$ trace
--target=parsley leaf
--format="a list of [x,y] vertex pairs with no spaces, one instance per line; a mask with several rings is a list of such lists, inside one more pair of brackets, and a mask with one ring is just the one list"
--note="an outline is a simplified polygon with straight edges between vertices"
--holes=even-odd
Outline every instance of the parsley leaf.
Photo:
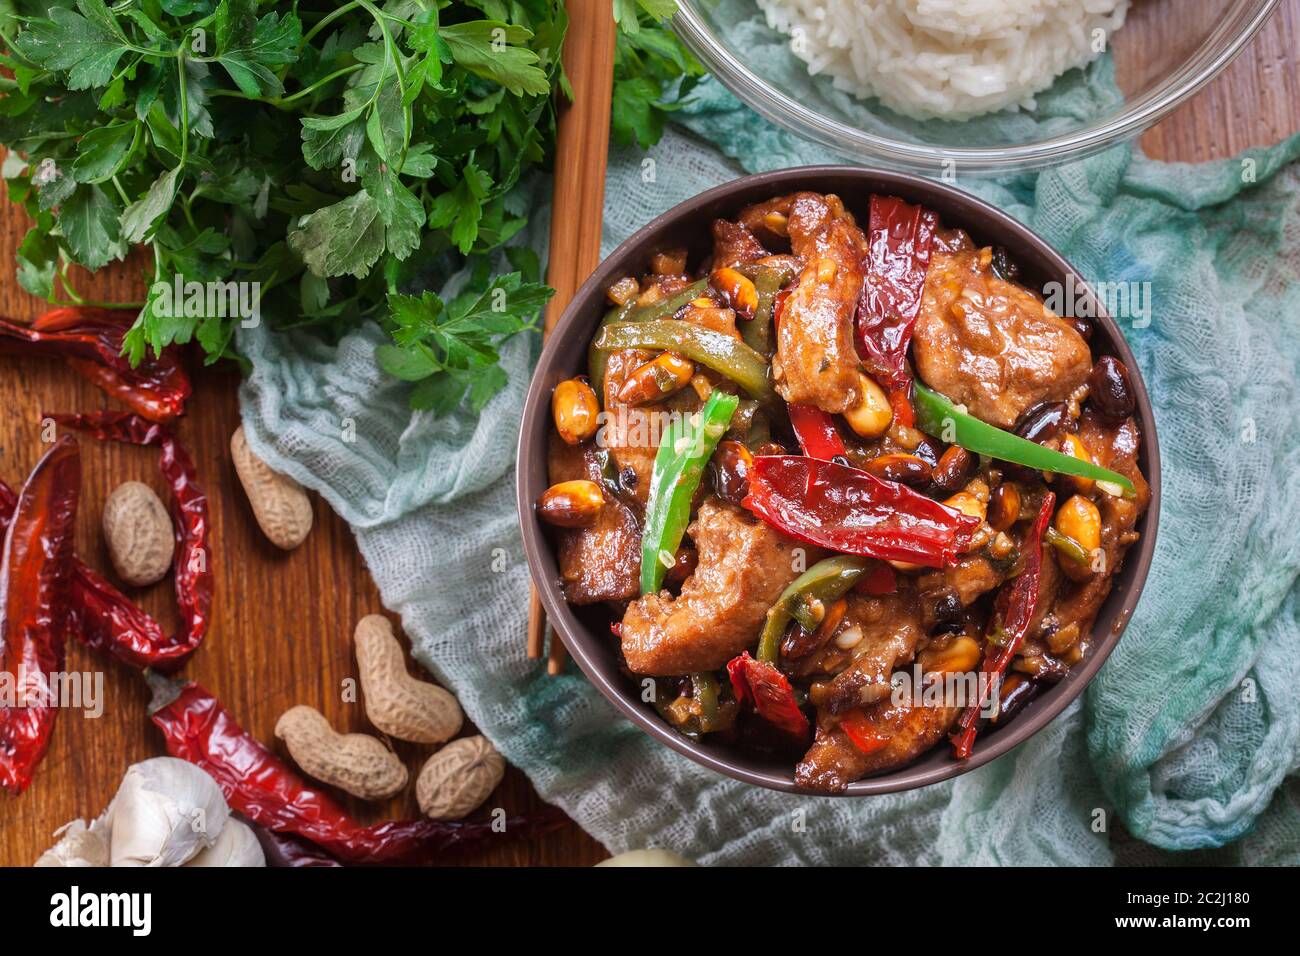
[[125,244],[120,240],[119,209],[98,185],[80,185],[59,208],[58,223],[73,259],[88,269],[98,269],[113,260],[123,258],[125,254]]
[[474,74],[498,83],[514,95],[549,93],[550,82],[546,73],[539,67],[540,57],[536,52],[520,45],[533,37],[531,31],[499,21],[486,20],[443,26],[438,33],[449,49],[453,60]]
[[284,90],[282,82],[268,67],[293,63],[297,59],[296,49],[301,36],[301,24],[292,12],[282,17],[275,11],[257,19],[257,0],[221,0],[216,9],[214,22],[218,49],[217,58],[242,92],[250,96],[278,97]]
[[376,201],[364,190],[307,215],[288,235],[289,246],[316,275],[324,277],[350,275],[360,278],[365,276],[383,252],[385,228]]
[[500,345],[512,336],[535,327],[536,318],[554,291],[538,283],[525,281],[520,271],[496,277],[486,288],[466,291],[447,303],[429,290],[419,296],[394,294],[389,296],[394,344],[381,346],[376,355],[382,369],[402,380],[419,383],[412,393],[412,406],[445,415],[467,398],[472,409],[478,412],[506,383],[505,373],[498,364]]
[[[124,348],[134,362],[175,342],[197,342],[208,362],[237,356],[234,334],[240,320],[201,295],[181,309],[163,309],[159,289],[170,281],[257,284],[263,319],[271,328],[306,327],[334,338],[364,322],[378,322],[394,336],[385,362],[413,384],[412,403],[443,413],[465,402],[480,408],[505,382],[498,360],[500,342],[531,327],[548,294],[535,253],[512,246],[532,211],[528,176],[545,175],[554,157],[557,92],[568,93],[560,56],[568,20],[563,0],[370,0],[347,4],[322,0],[0,0],[1,67],[10,78],[0,96],[0,142],[10,150],[4,169],[8,196],[34,223],[16,252],[14,266],[21,288],[61,305],[81,299],[63,265],[72,261],[93,270],[124,258],[133,243],[153,269],[141,285],[139,314]],[[681,89],[699,67],[660,21],[671,12],[669,0],[616,0],[619,23],[613,137],[648,145],[659,136]],[[470,267],[464,291],[446,303],[421,291],[430,276]]]
[[51,71],[68,71],[67,88],[72,91],[105,86],[111,80],[118,61],[130,47],[102,0],[77,0],[79,14],[63,7],[49,11],[49,20],[35,19],[29,28],[18,34],[13,41],[15,49],[29,60]]

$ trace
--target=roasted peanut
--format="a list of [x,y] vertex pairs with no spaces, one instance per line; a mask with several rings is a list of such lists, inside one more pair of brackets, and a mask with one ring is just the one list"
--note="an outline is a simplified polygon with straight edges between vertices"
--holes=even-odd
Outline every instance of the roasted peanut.
[[618,280],[607,289],[607,297],[613,305],[623,306],[638,296],[640,292],[640,287],[636,278],[629,275]]
[[118,486],[106,500],[102,516],[102,527],[112,564],[119,577],[131,586],[148,586],[164,578],[172,563],[175,543],[173,525],[166,508],[150,487],[139,482],[130,481]]
[[618,401],[630,405],[640,405],[658,401],[676,392],[687,385],[694,373],[694,363],[673,352],[664,352],[634,370],[623,383],[617,395]]
[[1002,532],[1008,530],[1019,519],[1022,501],[1018,486],[1012,482],[1006,482],[998,486],[992,493],[988,508],[988,522],[993,531]]
[[749,486],[749,478],[753,465],[753,455],[745,445],[735,440],[725,440],[720,442],[709,466],[715,493],[723,500],[738,506],[748,494]]
[[812,264],[817,283],[828,285],[835,280],[839,272],[839,266],[835,259],[822,257],[815,260]]
[[[1074,434],[1067,434],[1061,439],[1060,451],[1088,463],[1095,463],[1080,435]],[[1056,477],[1062,486],[1079,494],[1087,495],[1091,493],[1095,484],[1092,479],[1061,474]]]
[[955,509],[966,515],[977,518],[983,522],[986,517],[986,505],[975,492],[964,490],[951,496],[943,502],[947,506]]
[[406,668],[405,655],[388,619],[380,615],[367,615],[356,625],[354,641],[366,714],[371,723],[380,731],[394,738],[418,743],[437,744],[450,739],[460,730],[464,717],[455,696],[441,687],[413,677]]
[[999,531],[994,536],[987,548],[988,555],[997,560],[1008,560],[1015,554],[1015,544],[1006,533]]
[[932,472],[930,465],[918,456],[900,453],[891,453],[876,457],[866,464],[864,470],[876,477],[885,480],[899,482],[918,487],[925,487],[931,482]]
[[734,268],[724,267],[713,272],[710,277],[710,284],[721,293],[729,307],[746,319],[753,319],[758,303],[757,292],[753,282]]
[[762,221],[764,227],[774,235],[783,238],[788,237],[788,218],[785,214],[778,211],[772,211],[765,214]]
[[562,381],[553,390],[551,403],[554,423],[558,434],[568,445],[576,445],[592,437],[598,429],[599,403],[593,389],[582,377]]
[[402,761],[376,738],[363,734],[340,734],[333,729],[323,715],[311,707],[300,705],[287,710],[277,722],[274,733],[276,737],[284,742],[292,758],[307,775],[365,800],[381,800],[392,796],[402,790],[408,782],[408,773]]
[[1112,422],[1118,422],[1133,414],[1136,405],[1134,392],[1129,380],[1128,370],[1122,362],[1112,356],[1102,356],[1094,365],[1088,380],[1090,400],[1102,415]]
[[453,741],[428,759],[417,777],[416,794],[420,809],[433,820],[460,820],[477,809],[499,784],[505,772],[505,761],[483,736],[474,736]]
[[273,471],[250,450],[241,424],[231,438],[231,452],[237,474],[246,494],[258,525],[269,540],[280,549],[291,550],[302,544],[311,529],[313,518],[311,503],[304,489],[294,479]]
[[1054,520],[1054,525],[1060,533],[1074,540],[1090,555],[1101,546],[1101,519],[1099,510],[1093,502],[1082,496],[1077,494],[1070,497],[1058,510]]
[[586,480],[572,480],[559,483],[548,488],[539,499],[536,506],[539,517],[551,524],[563,527],[576,528],[588,526],[595,522],[604,503],[603,491],[596,483]]
[[683,247],[678,247],[656,253],[651,257],[650,266],[652,273],[659,275],[678,275],[685,272],[687,256],[687,250]]
[[1042,402],[1024,411],[1014,426],[1014,433],[1020,437],[1039,444],[1046,444],[1060,435],[1068,424],[1068,404],[1064,402]]
[[951,493],[963,487],[975,459],[968,450],[952,444],[941,456],[932,476],[934,482],[942,489]]
[[970,636],[960,635],[943,645],[927,647],[920,655],[920,663],[923,672],[956,673],[973,671],[979,664],[981,656],[979,644]]
[[893,416],[892,408],[884,391],[874,380],[867,376],[859,373],[859,401],[855,406],[844,413],[844,418],[855,432],[863,438],[876,438],[883,434],[889,426]]
[[680,320],[731,336],[736,335],[736,313],[729,307],[718,305],[711,300],[701,298],[691,302],[681,313]]

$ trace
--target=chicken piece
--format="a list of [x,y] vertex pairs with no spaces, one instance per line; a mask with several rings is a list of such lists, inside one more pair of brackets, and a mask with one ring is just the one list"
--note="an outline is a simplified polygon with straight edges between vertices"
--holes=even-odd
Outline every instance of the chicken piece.
[[[714,498],[706,498],[688,532],[698,552],[698,565],[675,599],[667,591],[642,596],[628,607],[621,626],[622,649],[630,671],[655,676],[670,676],[717,669],[757,641],[765,615],[787,585],[799,574],[796,549],[804,547],[761,521]],[[820,557],[820,553],[805,555],[808,565]]]
[[952,564],[939,571],[927,574],[918,579],[918,587],[923,591],[945,586],[954,588],[963,606],[971,604],[982,595],[999,586],[1004,577],[983,554],[970,553],[961,556]]
[[770,248],[778,248],[788,243],[789,237],[787,224],[792,203],[797,194],[787,194],[759,202],[742,208],[737,218],[739,223],[762,243]]
[[[606,490],[604,503],[594,524],[583,528],[555,528],[560,576],[566,599],[571,604],[584,605],[608,601],[624,601],[636,596],[639,590],[640,550],[640,523],[629,507]],[[581,446],[570,446],[553,433],[549,439],[548,456],[549,477],[552,483],[583,479],[602,483],[601,469],[593,443],[589,442]]]
[[768,252],[746,225],[717,218],[712,224],[711,229],[714,239],[712,265],[714,269],[728,267],[734,268],[739,265],[750,263],[768,256]]
[[[844,618],[831,640],[800,669],[804,674],[827,673],[836,675],[827,683],[821,706],[832,713],[841,713],[849,709],[878,701],[889,694],[891,674],[896,667],[912,660],[919,640],[924,634],[915,590],[909,584],[901,586],[896,593],[877,596],[850,593]],[[855,631],[862,635],[852,648],[842,649],[835,642],[853,636]]]
[[794,254],[807,261],[785,303],[777,333],[777,349],[772,369],[777,392],[789,403],[812,405],[830,413],[842,413],[859,403],[859,363],[853,336],[854,319],[864,280],[862,261],[867,240],[836,198],[801,192],[791,201],[788,227]]
[[935,251],[932,258],[913,335],[913,354],[918,374],[927,385],[966,407],[971,414],[1000,428],[1011,428],[1023,412],[1040,402],[1066,400],[1087,378],[1092,366],[1088,345],[1076,330],[1025,289],[998,277],[980,252],[968,244],[953,253]]
[[603,404],[606,413],[603,424],[597,435],[598,444],[609,451],[620,474],[623,485],[631,491],[637,503],[643,508],[646,504],[654,461],[657,454],[659,435],[655,427],[655,405],[636,407],[619,402],[616,396],[631,373],[653,357],[653,353],[630,349],[612,352],[609,356],[605,374]]
[[820,715],[813,744],[797,766],[795,779],[798,785],[824,793],[841,793],[850,782],[872,773],[877,773],[907,764],[942,740],[962,712],[960,707],[927,706],[919,704],[896,704],[888,697],[861,712],[874,732],[889,737],[884,746],[865,754],[850,738],[840,724],[840,717],[827,713]]

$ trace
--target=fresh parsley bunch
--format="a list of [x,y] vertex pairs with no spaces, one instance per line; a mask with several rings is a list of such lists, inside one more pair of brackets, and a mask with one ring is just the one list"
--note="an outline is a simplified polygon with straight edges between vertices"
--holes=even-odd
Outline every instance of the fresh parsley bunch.
[[[0,77],[0,141],[11,151],[3,169],[11,200],[22,204],[34,222],[18,251],[18,280],[25,289],[52,301],[86,302],[71,283],[70,264],[97,269],[143,246],[150,292],[124,345],[132,360],[171,344],[198,340],[210,362],[233,354],[233,333],[242,317],[209,307],[163,308],[157,298],[176,281],[258,283],[261,316],[277,327],[312,326],[333,337],[365,320],[379,320],[394,336],[380,358],[391,372],[416,382],[412,404],[445,413],[467,397],[477,409],[505,383],[496,348],[507,337],[532,326],[549,296],[534,254],[508,245],[526,223],[527,211],[515,188],[527,169],[549,163],[556,128],[552,91],[564,85],[559,55],[568,20],[561,0],[353,0],[346,2],[219,0],[0,0],[0,31],[8,51],[0,59],[13,77]],[[425,270],[449,271],[469,262],[472,281],[454,300],[400,294]],[[655,19],[664,0],[619,0],[625,27],[677,44]],[[644,116],[662,114],[662,85],[647,86],[623,67],[618,85],[634,80]],[[504,257],[511,271],[492,275]]]

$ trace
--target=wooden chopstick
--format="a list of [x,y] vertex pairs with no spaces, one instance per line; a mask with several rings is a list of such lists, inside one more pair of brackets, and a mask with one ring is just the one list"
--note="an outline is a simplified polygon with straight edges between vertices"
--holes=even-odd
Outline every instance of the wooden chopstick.
[[[543,336],[551,331],[581,285],[600,262],[600,241],[611,109],[616,29],[609,0],[568,0],[569,24],[561,57],[574,94],[574,102],[560,105],[557,126],[554,187],[547,280],[555,292],[546,312]],[[540,658],[547,628],[544,612],[535,585],[530,592],[527,656]],[[565,648],[553,628],[547,671],[552,675],[562,672],[565,660]]]

